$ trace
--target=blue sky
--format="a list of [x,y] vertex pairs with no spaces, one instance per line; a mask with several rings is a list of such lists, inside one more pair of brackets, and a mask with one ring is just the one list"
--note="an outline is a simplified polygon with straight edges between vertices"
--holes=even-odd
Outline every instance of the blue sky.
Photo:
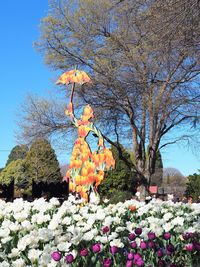
[[[9,0],[1,2],[0,15],[0,30],[1,34],[0,51],[0,71],[1,75],[0,92],[0,122],[1,126],[0,135],[0,168],[4,166],[7,160],[8,155],[10,151],[16,144],[15,133],[17,129],[16,120],[19,107],[27,93],[31,92],[43,96],[47,96],[51,90],[56,90],[51,78],[55,78],[55,73],[50,71],[44,63],[41,55],[37,53],[33,47],[33,42],[37,40],[39,35],[39,26],[41,18],[47,14],[48,4],[48,0],[23,0],[13,1]],[[198,158],[185,148],[174,145],[162,151],[164,167],[174,167],[178,169],[185,175],[191,174],[200,169],[200,154]],[[59,159],[64,163],[64,156],[62,155]]]

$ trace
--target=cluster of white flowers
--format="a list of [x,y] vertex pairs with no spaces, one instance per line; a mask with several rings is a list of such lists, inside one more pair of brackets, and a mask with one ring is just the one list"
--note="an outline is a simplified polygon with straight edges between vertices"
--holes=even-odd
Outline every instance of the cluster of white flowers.
[[92,203],[84,205],[81,200],[77,200],[71,195],[61,206],[58,200],[54,198],[47,202],[43,198],[30,202],[17,199],[12,203],[7,203],[1,200],[0,201],[0,267],[14,267],[37,266],[43,267],[60,266],[59,264],[62,266],[68,266],[63,257],[59,263],[58,263],[52,259],[51,255],[53,251],[58,251],[64,255],[72,254],[75,259],[78,254],[78,246],[83,242],[88,242],[88,247],[96,243],[101,243],[101,246],[107,245],[122,248],[124,247],[124,239],[138,227],[142,228],[142,234],[135,240],[138,244],[142,240],[147,240],[147,236],[149,232],[154,232],[157,237],[162,236],[164,232],[171,232],[179,234],[190,232],[200,232],[200,204],[186,204],[169,202],[157,202],[154,200],[147,204],[135,200],[131,200],[113,205],[108,203],[101,205]]

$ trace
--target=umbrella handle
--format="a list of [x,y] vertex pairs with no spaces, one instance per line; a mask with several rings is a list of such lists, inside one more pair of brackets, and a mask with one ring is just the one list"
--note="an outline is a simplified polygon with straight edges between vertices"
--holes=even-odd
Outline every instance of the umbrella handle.
[[73,98],[75,87],[75,83],[73,83],[72,86],[70,98],[70,101],[72,104]]

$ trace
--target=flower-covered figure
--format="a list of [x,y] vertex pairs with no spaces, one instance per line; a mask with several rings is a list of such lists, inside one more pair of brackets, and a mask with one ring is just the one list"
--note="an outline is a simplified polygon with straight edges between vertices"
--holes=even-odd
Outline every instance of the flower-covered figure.
[[[78,137],[75,142],[71,158],[69,167],[66,174],[66,178],[69,182],[69,189],[71,192],[75,192],[79,193],[82,198],[87,202],[93,197],[94,201],[94,196],[98,197],[97,188],[104,178],[104,171],[113,168],[115,163],[113,158],[112,153],[109,149],[104,146],[104,141],[103,137],[101,133],[96,127],[93,123],[92,120],[94,117],[93,109],[89,105],[85,105],[81,118],[77,119],[74,113],[73,104],[73,96],[75,87],[75,83],[83,84],[91,81],[89,77],[85,72],[77,70],[72,70],[62,74],[56,84],[68,84],[72,83],[72,89],[70,98],[70,102],[66,111],[66,115],[70,117],[72,122],[77,129],[78,133]],[[98,147],[97,151],[92,152],[86,138],[91,131],[98,137]]]

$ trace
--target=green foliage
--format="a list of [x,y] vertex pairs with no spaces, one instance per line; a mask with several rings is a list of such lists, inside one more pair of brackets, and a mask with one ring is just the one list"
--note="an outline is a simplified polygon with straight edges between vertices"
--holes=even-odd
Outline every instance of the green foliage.
[[37,139],[31,146],[29,151],[25,159],[26,168],[27,174],[30,180],[34,180],[37,182],[43,181],[46,182],[58,182],[62,180],[58,161],[56,157],[55,153],[50,144],[47,140],[43,139]]
[[186,190],[186,194],[189,195],[191,195],[193,197],[194,201],[197,201],[199,196],[200,196],[200,171],[199,174],[195,173],[193,175],[189,175],[188,178],[187,186]]
[[4,184],[8,185],[14,178],[14,181],[16,188],[22,188],[26,187],[27,183],[28,183],[26,174],[25,169],[25,164],[24,160],[20,159],[16,159],[18,160],[14,160],[9,163],[0,174],[0,184]]
[[[121,191],[120,195],[123,191],[125,195],[125,191],[133,192],[134,182],[134,177],[133,168],[130,168],[130,166],[134,167],[133,166],[131,162],[130,155],[121,145],[122,155],[120,156],[118,151],[113,145],[111,148],[115,162],[115,169],[111,170],[106,173],[106,177],[103,181],[99,188],[100,195],[105,197],[106,196],[110,198],[114,194],[112,193],[117,192],[117,196]],[[127,166],[127,163],[123,160],[123,156],[126,159],[129,164]]]
[[19,159],[23,159],[25,158],[28,151],[28,146],[24,145],[18,145],[14,147],[11,151],[8,157],[8,159],[6,165],[7,166],[13,161]]
[[119,202],[123,202],[132,198],[132,193],[129,191],[121,191],[113,189],[112,191],[112,195],[110,195],[109,199],[109,203],[111,203],[115,204]]
[[0,184],[9,184],[14,178],[15,188],[16,192],[23,190],[26,194],[31,194],[31,190],[32,178],[36,181],[47,181],[52,182],[57,181],[61,181],[61,175],[59,165],[54,151],[51,147],[50,143],[43,139],[37,139],[32,145],[29,151],[27,146],[23,145],[19,146],[15,146],[12,150],[9,156],[6,166],[0,173]]

